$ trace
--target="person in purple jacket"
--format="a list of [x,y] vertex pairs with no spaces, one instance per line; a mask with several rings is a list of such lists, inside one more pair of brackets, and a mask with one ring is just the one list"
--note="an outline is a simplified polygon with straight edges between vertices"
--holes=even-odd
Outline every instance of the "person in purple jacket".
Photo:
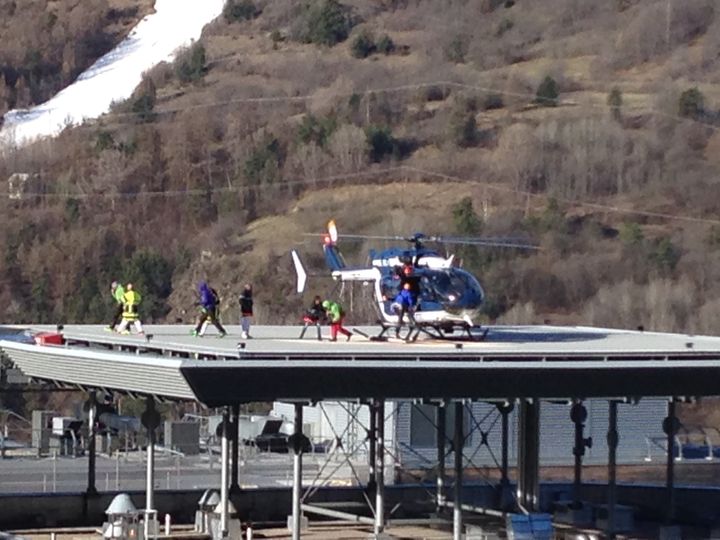
[[199,303],[201,310],[200,316],[197,324],[195,328],[192,332],[193,336],[203,337],[207,327],[210,322],[217,328],[220,333],[220,337],[224,337],[227,333],[219,321],[218,314],[219,297],[216,291],[209,286],[205,281],[201,281],[198,287],[199,297],[200,295]]

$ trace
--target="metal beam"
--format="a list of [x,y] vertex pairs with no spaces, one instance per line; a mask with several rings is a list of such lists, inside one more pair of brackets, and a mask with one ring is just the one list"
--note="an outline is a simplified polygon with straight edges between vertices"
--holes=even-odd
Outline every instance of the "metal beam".
[[570,415],[575,427],[575,441],[573,449],[574,461],[573,505],[574,508],[581,508],[582,467],[583,457],[585,453],[586,442],[584,436],[584,423],[587,418],[587,410],[582,401],[583,400],[575,400],[572,406]]
[[97,406],[96,392],[90,392],[88,399],[88,483],[86,492],[89,496],[97,494],[96,483],[96,436]]
[[344,512],[314,505],[302,504],[301,509],[303,512],[316,514],[345,521],[361,523],[369,525],[374,525],[376,521],[372,518],[361,516],[347,512]]
[[295,411],[293,441],[293,478],[292,501],[292,540],[299,540],[301,536],[302,515],[301,502],[302,476],[302,445],[303,403],[295,403],[294,407]]
[[440,402],[437,407],[437,458],[438,466],[436,484],[436,503],[438,514],[445,502],[445,478],[446,456],[447,441],[446,428],[446,406],[444,402]]
[[518,425],[519,433],[518,479],[517,492],[517,500],[520,507],[529,512],[536,511],[539,507],[539,438],[540,404],[538,399],[521,400]]
[[220,526],[222,538],[227,538],[229,530],[228,524],[229,520],[229,449],[230,421],[229,408],[227,406],[223,411],[221,449],[221,486],[220,493],[221,515]]
[[614,523],[615,519],[616,491],[616,461],[617,449],[619,441],[619,434],[617,428],[617,411],[618,403],[614,400],[609,400],[609,414],[607,439],[608,449],[608,505],[607,528],[606,533],[609,540],[615,539],[615,527]]
[[[674,480],[674,464],[675,460],[674,449],[674,444],[678,421],[675,414],[675,399],[671,398],[668,402],[667,411],[667,416],[662,425],[667,437],[666,476],[667,502],[666,521],[667,524],[673,524],[675,517],[675,503]],[[680,447],[677,452],[681,452]]]
[[146,408],[141,417],[141,421],[143,425],[147,430],[147,436],[148,440],[147,445],[146,486],[146,503],[144,525],[144,536],[146,539],[155,536],[156,532],[156,519],[157,515],[154,506],[154,490],[155,458],[154,460],[155,431],[159,426],[161,419],[159,414],[155,408],[155,402],[153,396],[146,397]]
[[376,442],[376,463],[375,467],[376,487],[375,522],[374,531],[376,536],[380,535],[383,531],[385,526],[384,505],[384,493],[385,489],[384,480],[384,439],[385,417],[385,404],[384,400],[377,400],[376,405],[376,429],[377,433]]
[[368,403],[369,414],[368,447],[368,494],[374,493],[376,490],[376,480],[375,476],[376,464],[376,450],[377,428],[377,420],[376,405],[373,400]]
[[455,477],[454,490],[453,523],[453,540],[462,540],[463,535],[462,530],[463,526],[462,521],[462,501],[463,455],[462,451],[464,444],[463,424],[464,410],[464,404],[460,401],[455,401],[455,408],[454,431],[453,443],[454,457],[454,473]]
[[239,491],[239,408],[240,410],[239,404],[234,404],[231,409],[232,414],[231,423],[232,428],[230,433],[232,442],[231,457],[232,468],[230,482],[230,491],[235,492]]

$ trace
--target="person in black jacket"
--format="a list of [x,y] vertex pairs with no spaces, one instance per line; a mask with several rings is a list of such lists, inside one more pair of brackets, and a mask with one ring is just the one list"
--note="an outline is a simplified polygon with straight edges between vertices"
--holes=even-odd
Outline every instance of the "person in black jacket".
[[250,331],[251,322],[253,315],[253,302],[252,287],[250,284],[246,284],[242,293],[239,299],[241,315],[242,338],[247,339],[251,337],[249,333]]
[[306,312],[303,318],[304,326],[300,335],[300,339],[304,339],[303,338],[307,329],[310,325],[315,325],[317,329],[317,339],[322,342],[321,327],[322,324],[327,321],[327,315],[323,306],[322,305],[322,298],[317,294],[314,298],[313,303]]

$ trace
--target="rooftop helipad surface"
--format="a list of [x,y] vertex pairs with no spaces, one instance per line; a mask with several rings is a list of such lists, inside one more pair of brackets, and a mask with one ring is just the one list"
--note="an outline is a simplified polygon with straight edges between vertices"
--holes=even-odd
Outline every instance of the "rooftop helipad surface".
[[[712,337],[580,327],[524,326],[492,326],[483,340],[438,340],[422,337],[414,344],[395,340],[375,342],[358,333],[348,342],[317,341],[311,327],[303,340],[299,340],[300,326],[254,326],[251,339],[241,339],[239,327],[228,326],[229,335],[221,339],[210,332],[203,338],[190,336],[190,326],[172,325],[147,326],[145,336],[123,336],[104,331],[102,326],[67,326],[63,330],[67,343],[62,346],[42,346],[0,342],[0,346],[28,376],[59,382],[185,399],[198,399],[212,406],[258,400],[285,399],[463,398],[478,399],[501,399],[517,397],[629,397],[655,395],[720,395],[720,338]],[[378,333],[378,328],[361,326],[360,331],[369,335]],[[56,328],[37,326],[34,330],[52,330]]]

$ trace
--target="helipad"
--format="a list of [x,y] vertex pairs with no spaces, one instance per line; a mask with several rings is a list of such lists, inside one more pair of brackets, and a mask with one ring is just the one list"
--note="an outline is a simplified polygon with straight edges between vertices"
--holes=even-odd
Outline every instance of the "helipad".
[[[522,326],[493,326],[483,341],[446,341],[422,339],[412,344],[398,341],[374,342],[356,333],[350,342],[298,338],[301,327],[281,326],[261,326],[253,328],[253,339],[241,340],[239,327],[228,327],[229,335],[222,339],[209,335],[203,338],[191,337],[189,326],[148,326],[146,337],[122,336],[105,332],[101,326],[67,326],[62,330],[67,341],[64,346],[39,346],[0,341],[0,346],[24,373],[30,377],[86,387],[102,388],[181,399],[196,399],[212,407],[259,400],[387,399],[406,398],[429,399],[475,399],[670,396],[720,395],[720,338],[581,327]],[[370,334],[378,329],[362,327],[361,331]],[[38,330],[51,330],[55,327],[34,327]]]

